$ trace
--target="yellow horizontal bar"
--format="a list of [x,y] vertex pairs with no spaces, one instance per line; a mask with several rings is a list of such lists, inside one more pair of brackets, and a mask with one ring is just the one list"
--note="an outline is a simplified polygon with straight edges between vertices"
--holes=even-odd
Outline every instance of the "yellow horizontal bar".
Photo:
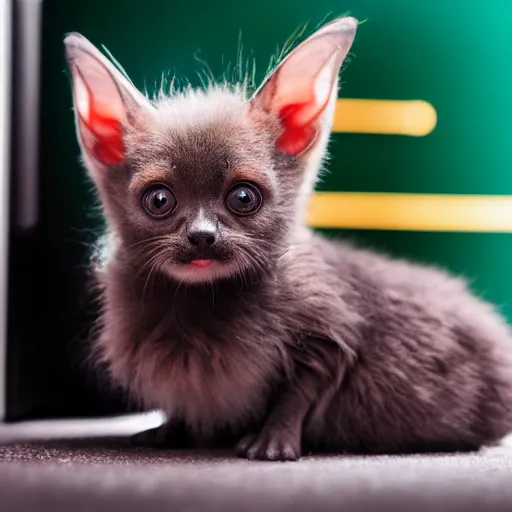
[[512,196],[413,194],[378,193],[317,192],[312,196],[307,221],[312,227],[323,228],[343,228],[389,230],[438,231],[492,232],[512,233]]
[[437,123],[437,113],[435,108],[428,102],[421,100],[387,100],[365,99],[345,99],[337,99],[333,129],[334,132],[364,133],[419,136],[425,136],[433,131]]

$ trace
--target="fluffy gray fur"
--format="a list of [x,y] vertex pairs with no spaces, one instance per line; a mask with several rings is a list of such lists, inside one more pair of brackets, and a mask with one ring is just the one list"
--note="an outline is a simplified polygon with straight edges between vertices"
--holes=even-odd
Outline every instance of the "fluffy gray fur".
[[[226,442],[236,444],[239,455],[252,459],[294,460],[307,450],[367,453],[472,450],[497,441],[512,430],[512,333],[504,320],[491,305],[470,294],[465,282],[440,270],[419,266],[321,237],[303,224],[303,207],[316,179],[305,176],[313,169],[315,177],[324,158],[330,125],[329,113],[313,148],[294,158],[277,152],[274,143],[281,129],[279,120],[252,100],[254,109],[248,111],[244,88],[215,87],[205,91],[190,91],[152,103],[152,123],[133,122],[137,116],[126,83],[121,83],[111,68],[110,72],[128,104],[131,122],[124,125],[126,161],[112,168],[101,168],[84,150],[84,160],[98,188],[109,231],[96,277],[102,306],[95,352],[99,363],[107,366],[112,381],[145,407],[163,409],[170,417],[165,427],[139,435],[135,440],[182,447],[185,439],[195,444],[211,446]],[[191,223],[214,219],[219,237],[207,256],[223,262],[225,269],[200,280],[182,266],[197,256],[186,235]],[[263,207],[252,217],[233,217],[223,203],[225,189],[234,172],[258,183],[263,192]],[[143,189],[157,179],[172,187],[178,199],[177,212],[164,221],[149,218],[139,203]],[[70,70],[78,60],[81,47],[94,51],[74,34],[66,42]]]

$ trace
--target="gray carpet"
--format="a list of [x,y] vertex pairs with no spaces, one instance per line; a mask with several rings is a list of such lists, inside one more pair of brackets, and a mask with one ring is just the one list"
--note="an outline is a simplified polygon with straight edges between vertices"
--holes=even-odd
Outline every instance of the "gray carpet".
[[130,447],[124,438],[52,441],[12,444],[0,447],[0,509],[11,512],[31,510],[69,512],[92,511],[224,511],[239,510],[248,511],[279,510],[294,511],[367,510],[412,511],[512,511],[512,447],[497,447],[475,454],[466,454],[396,457],[345,457],[341,456],[307,457],[296,463],[270,463],[245,461],[233,457],[231,453],[191,453],[156,451]]

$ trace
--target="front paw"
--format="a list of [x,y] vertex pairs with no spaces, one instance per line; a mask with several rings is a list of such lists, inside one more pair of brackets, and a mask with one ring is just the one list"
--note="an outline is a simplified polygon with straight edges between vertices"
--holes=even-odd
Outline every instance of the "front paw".
[[290,431],[285,429],[272,431],[264,428],[258,435],[251,434],[244,437],[239,443],[236,448],[237,454],[241,457],[253,460],[278,461],[295,461],[299,459],[301,454],[300,440],[297,435]]

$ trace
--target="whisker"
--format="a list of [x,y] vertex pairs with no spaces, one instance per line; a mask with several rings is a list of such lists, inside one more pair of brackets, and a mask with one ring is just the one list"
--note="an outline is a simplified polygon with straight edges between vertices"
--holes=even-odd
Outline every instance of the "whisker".
[[155,249],[152,253],[148,255],[148,257],[141,266],[139,270],[136,274],[136,277],[140,277],[141,274],[146,271],[159,256],[161,252],[161,251]]
[[178,292],[181,287],[184,281],[180,280],[177,287],[176,288],[174,295],[173,302],[173,308],[175,315],[176,313],[176,299]]
[[215,308],[215,295],[214,284],[213,279],[210,279],[210,286],[212,293],[212,307]]
[[135,248],[144,244],[149,244],[157,242],[168,242],[169,240],[169,236],[167,235],[160,235],[148,238],[132,243],[124,247],[128,250]]
[[144,306],[144,300],[147,287],[153,272],[153,271],[158,263],[158,259],[155,259],[155,261],[151,267],[147,276],[143,290],[141,301],[143,308]]
[[147,287],[150,281],[151,277],[153,277],[152,283],[154,284],[155,270],[163,265],[167,260],[166,255],[161,253],[157,255],[156,254],[155,260],[148,274],[144,287],[142,295],[142,304],[144,304],[144,299]]

